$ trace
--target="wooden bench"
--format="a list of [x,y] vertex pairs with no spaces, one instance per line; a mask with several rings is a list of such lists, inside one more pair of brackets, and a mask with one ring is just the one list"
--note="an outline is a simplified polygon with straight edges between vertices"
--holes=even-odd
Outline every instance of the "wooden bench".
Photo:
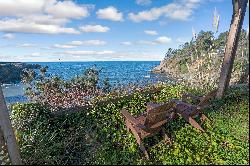
[[175,103],[171,101],[172,102],[160,104],[148,103],[147,104],[147,112],[140,115],[140,116],[136,117],[132,116],[128,111],[123,109],[120,113],[125,117],[125,121],[128,132],[131,130],[131,131],[134,135],[139,146],[142,152],[143,152],[147,159],[149,159],[149,156],[147,151],[142,141],[144,138],[152,136],[161,131],[166,141],[170,141],[168,137],[162,128],[162,126],[172,119],[173,115],[175,114],[174,111],[174,105]]
[[[200,116],[201,120],[201,124],[208,118],[202,113],[204,109],[210,107],[210,101],[216,97],[216,95],[217,89],[212,91],[211,92],[204,96],[196,96],[187,93],[182,95],[182,101],[178,100],[172,100],[176,103],[175,110],[176,108],[176,113],[180,114],[184,119],[194,127],[198,129],[203,132],[204,132],[204,130],[201,126],[201,125],[197,123],[194,119],[196,116]],[[188,99],[191,99],[192,102],[196,102],[196,104],[192,104],[188,103]]]

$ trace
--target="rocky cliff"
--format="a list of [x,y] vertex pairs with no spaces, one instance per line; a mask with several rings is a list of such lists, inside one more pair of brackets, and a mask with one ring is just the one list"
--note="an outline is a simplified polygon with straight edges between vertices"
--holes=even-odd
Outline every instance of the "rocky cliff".
[[[203,32],[203,31],[198,34],[197,38],[180,46],[180,49],[170,49],[168,50],[164,59],[160,64],[160,65],[154,68],[152,72],[159,73],[164,73],[183,82],[193,86],[206,86],[208,85],[213,87],[217,86],[218,81],[220,74],[221,66],[223,59],[225,49],[226,41],[228,33],[226,32],[222,33],[216,38],[212,32]],[[238,81],[249,63],[249,40],[248,33],[243,29],[240,39],[234,64],[231,82],[232,84]]]
[[26,69],[38,69],[42,66],[35,64],[18,63],[10,62],[0,62],[0,83],[6,84],[15,83],[19,83],[21,80],[21,75],[23,74],[23,70]]

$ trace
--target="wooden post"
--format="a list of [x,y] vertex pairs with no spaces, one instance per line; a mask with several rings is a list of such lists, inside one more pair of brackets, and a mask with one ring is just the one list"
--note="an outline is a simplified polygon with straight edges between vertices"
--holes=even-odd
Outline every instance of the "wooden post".
[[239,39],[240,38],[240,34],[242,27],[245,14],[248,0],[233,0],[233,12],[231,24],[229,34],[227,40],[226,48],[223,62],[221,70],[218,88],[217,95],[216,97],[220,99],[224,96],[224,91],[228,88],[231,76],[231,74],[235,57]]
[[[8,152],[12,165],[20,165],[22,164],[20,155],[16,140],[12,127],[10,119],[9,114],[5,101],[1,85],[0,86],[0,125],[4,139],[6,142]],[[0,141],[2,142],[2,138]]]

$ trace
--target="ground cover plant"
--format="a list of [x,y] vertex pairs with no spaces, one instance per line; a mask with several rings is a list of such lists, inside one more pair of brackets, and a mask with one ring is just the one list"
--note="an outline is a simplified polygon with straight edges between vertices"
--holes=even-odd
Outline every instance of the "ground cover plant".
[[161,92],[151,95],[141,95],[141,93],[137,93],[130,99],[121,100],[116,103],[112,103],[99,107],[97,106],[89,110],[83,110],[79,112],[71,114],[66,114],[56,117],[50,109],[38,103],[18,104],[13,105],[11,116],[21,151],[22,159],[25,164],[129,164],[249,164],[249,126],[248,87],[240,87],[229,90],[223,100],[213,101],[213,107],[205,112],[209,119],[202,127],[207,131],[202,134],[180,118],[165,126],[166,131],[172,139],[172,144],[165,144],[161,137],[157,135],[155,137],[146,139],[146,148],[148,146],[151,159],[146,161],[143,156],[139,151],[134,136],[125,129],[124,121],[120,114],[121,107],[127,108],[133,115],[137,115],[145,111],[147,102],[151,101],[156,102],[164,102],[174,98],[180,98],[182,92],[187,91],[197,94],[205,93],[198,90],[191,89],[181,85],[160,85],[164,87]]

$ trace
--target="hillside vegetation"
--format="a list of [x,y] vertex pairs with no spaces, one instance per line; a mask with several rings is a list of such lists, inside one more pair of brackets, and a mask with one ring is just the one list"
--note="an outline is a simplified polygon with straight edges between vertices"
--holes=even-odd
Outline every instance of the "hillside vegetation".
[[[167,74],[184,82],[191,86],[208,87],[215,87],[217,86],[222,63],[228,34],[228,32],[221,33],[216,38],[213,32],[209,31],[207,32],[201,31],[198,35],[189,42],[181,45],[179,49],[170,49],[168,50],[164,59],[159,66],[158,66],[152,71]],[[232,75],[231,84],[233,84],[240,80],[241,75],[243,74],[249,63],[249,36],[247,31],[242,30],[238,46],[236,57],[234,63],[233,71]]]
[[149,151],[151,158],[150,160],[145,160],[140,152],[134,136],[126,130],[124,120],[120,113],[121,109],[125,108],[134,115],[138,115],[146,110],[146,103],[150,101],[155,102],[165,102],[173,98],[180,99],[182,93],[187,91],[196,94],[205,93],[179,85],[157,85],[163,87],[162,91],[153,95],[137,93],[130,99],[125,99],[102,106],[97,106],[92,109],[82,111],[70,114],[66,114],[56,117],[53,111],[45,106],[38,103],[16,104],[12,106],[11,118],[16,131],[17,138],[21,151],[21,156],[25,164],[112,164],[116,165],[125,164],[233,164],[249,164],[249,114],[248,99],[249,101],[248,87],[239,87],[230,89],[223,100],[213,101],[213,107],[205,112],[209,119],[202,127],[207,131],[202,134],[180,118],[166,125],[164,129],[172,139],[172,144],[166,144],[160,135],[144,140]]

